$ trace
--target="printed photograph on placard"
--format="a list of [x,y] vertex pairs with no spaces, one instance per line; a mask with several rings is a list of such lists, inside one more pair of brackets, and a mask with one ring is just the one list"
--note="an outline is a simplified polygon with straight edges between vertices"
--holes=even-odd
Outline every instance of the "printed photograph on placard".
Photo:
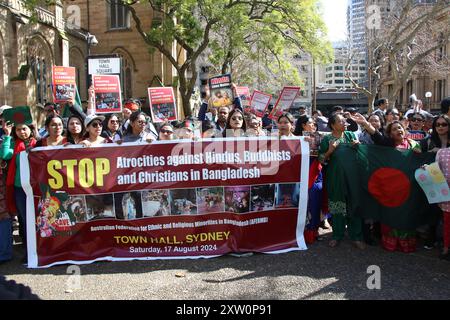
[[147,191],[142,191],[141,195],[142,199],[142,207],[143,217],[166,216],[170,215],[170,204],[171,202],[170,197],[169,190],[145,190]]
[[63,202],[63,207],[66,208],[67,212],[71,212],[72,213],[76,223],[80,223],[85,222],[87,221],[87,217],[86,200],[84,196],[70,196],[67,201]]
[[106,194],[102,195],[90,195],[86,196],[87,216],[88,221],[94,220],[105,219],[115,219],[114,204],[113,194]]
[[171,215],[193,215],[197,214],[196,193],[196,189],[177,189],[170,191],[171,205]]
[[276,184],[276,199],[275,208],[296,208],[299,206],[300,190],[300,183],[294,184]]
[[225,212],[242,213],[246,213],[250,211],[250,186],[234,186],[232,187],[225,187]]
[[275,198],[275,184],[268,184],[270,185],[251,186],[251,211],[260,211],[273,210],[274,206]]
[[232,87],[231,88],[232,83],[230,74],[226,74],[214,77],[209,79],[209,87],[210,91],[211,103],[213,107],[218,108],[224,106],[228,106],[233,104],[234,98]]
[[75,90],[75,86],[70,84],[66,84],[62,85],[57,85],[56,88],[56,94],[55,92],[56,97],[55,97],[57,101],[68,101],[73,99],[74,97]]
[[115,214],[117,219],[126,220],[133,220],[138,218],[142,218],[142,206],[141,193],[136,191],[135,192],[115,193],[114,196],[114,204]]
[[[38,203],[38,210],[39,214],[36,220],[36,224],[39,234],[43,238],[52,237],[56,235],[70,235],[72,228],[76,223],[76,218],[73,209],[75,209],[71,204],[71,198],[64,192],[56,192],[49,190],[44,192]],[[81,208],[81,210],[85,210],[85,208]],[[82,207],[85,204],[81,203]]]
[[116,92],[111,92],[109,93],[100,93],[96,94],[96,109],[103,111],[105,110],[114,109],[120,108],[119,103],[120,94]]
[[220,212],[224,212],[225,207],[224,200],[224,192],[223,187],[214,187],[212,188],[197,188],[197,198],[198,214],[203,214]]

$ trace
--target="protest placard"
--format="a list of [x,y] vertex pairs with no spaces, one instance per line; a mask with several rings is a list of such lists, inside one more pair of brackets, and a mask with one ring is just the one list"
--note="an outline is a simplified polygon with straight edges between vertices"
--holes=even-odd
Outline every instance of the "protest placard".
[[287,112],[294,102],[294,101],[297,96],[298,92],[300,91],[300,87],[284,87],[281,92],[279,97],[269,117],[270,118],[274,120],[277,120],[279,116],[280,116],[285,112]]
[[234,98],[232,87],[231,75],[229,74],[217,76],[209,79],[209,86],[212,105],[213,107],[218,108],[222,106],[229,106],[233,104]]
[[263,117],[269,105],[272,98],[272,95],[256,90],[254,90],[251,100],[250,105],[248,112],[249,112],[253,113],[259,117]]
[[177,120],[177,113],[175,97],[174,92],[172,87],[156,87],[152,88],[148,88],[148,93],[149,97],[151,114],[153,123],[158,123]]
[[93,83],[95,94],[95,112],[99,114],[102,113],[116,113],[122,111],[122,100],[121,93],[120,80],[119,76],[115,75],[93,75]]
[[53,94],[53,98],[55,103],[61,103],[74,100],[76,93],[76,70],[74,67],[52,66],[52,72]]

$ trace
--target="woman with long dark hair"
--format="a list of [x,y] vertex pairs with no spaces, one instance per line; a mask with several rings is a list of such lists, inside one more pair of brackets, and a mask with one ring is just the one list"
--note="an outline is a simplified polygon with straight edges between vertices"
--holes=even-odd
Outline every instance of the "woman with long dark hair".
[[86,117],[84,121],[86,132],[85,140],[80,143],[86,147],[89,147],[95,145],[106,143],[110,143],[113,141],[109,138],[105,138],[101,136],[102,128],[103,126],[104,116],[99,116],[94,114]]
[[223,135],[225,137],[243,137],[245,134],[246,128],[246,124],[244,120],[244,115],[243,113],[240,109],[236,108],[234,110],[229,113],[225,129],[224,128]]
[[[26,249],[27,244],[26,229],[26,195],[21,184],[20,161],[19,153],[35,146],[37,142],[37,133],[34,125],[30,124],[21,123],[16,125],[13,127],[5,124],[3,127],[4,132],[3,141],[0,151],[0,157],[4,160],[10,160],[8,170],[6,185],[7,203],[9,213],[17,213],[19,220],[19,231]],[[27,253],[24,258],[25,262],[27,258]]]
[[122,139],[122,136],[121,123],[117,114],[108,114],[103,122],[103,130],[101,135],[106,138],[110,138],[113,142],[116,142]]
[[440,115],[434,119],[432,126],[432,133],[425,139],[420,142],[422,152],[436,152],[440,149],[450,147],[450,117],[446,115]]
[[286,112],[279,116],[277,120],[279,138],[285,136],[290,137],[294,136],[293,131],[294,133],[294,128],[295,118],[290,113]]
[[68,145],[69,144],[79,144],[84,140],[85,130],[83,119],[77,115],[72,115],[68,118],[67,125],[66,136]]
[[131,114],[129,119],[129,123],[122,141],[125,142],[147,142],[149,143],[155,140],[152,134],[148,133],[145,129],[148,121],[145,113],[139,111]]
[[59,115],[53,114],[47,117],[45,121],[45,128],[48,133],[47,137],[43,138],[36,143],[36,147],[55,146],[63,145],[67,143],[67,139],[63,135],[64,126],[62,118]]

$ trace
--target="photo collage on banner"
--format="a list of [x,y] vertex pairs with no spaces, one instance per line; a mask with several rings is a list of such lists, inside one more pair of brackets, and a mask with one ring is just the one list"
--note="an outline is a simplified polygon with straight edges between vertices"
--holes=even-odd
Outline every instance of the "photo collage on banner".
[[300,183],[295,184],[274,184],[247,186],[209,187],[188,189],[154,190],[133,191],[109,194],[68,196],[64,193],[59,192],[53,195],[48,194],[44,199],[40,199],[38,209],[40,213],[37,219],[37,224],[42,237],[48,237],[63,233],[73,225],[86,222],[105,219],[132,220],[152,217],[176,215],[190,215],[220,213],[230,213],[241,214],[278,209],[298,208],[300,195]]

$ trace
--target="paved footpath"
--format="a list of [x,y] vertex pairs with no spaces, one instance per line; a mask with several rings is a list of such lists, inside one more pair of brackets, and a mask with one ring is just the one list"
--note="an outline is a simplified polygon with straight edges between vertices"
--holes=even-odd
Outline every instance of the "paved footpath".
[[[46,269],[28,269],[20,264],[21,248],[15,245],[15,260],[6,264],[0,265],[0,274],[4,274],[7,278],[29,286],[33,292],[43,299],[77,300],[88,299],[147,299],[160,300],[173,299],[177,300],[208,299],[248,299],[252,300],[269,299],[444,299],[450,299],[450,262],[440,261],[437,257],[438,249],[427,251],[420,246],[416,253],[408,254],[387,252],[378,247],[369,247],[365,250],[361,251],[353,247],[349,241],[344,241],[339,247],[332,249],[327,246],[327,241],[321,241],[314,244],[306,251],[275,255],[255,254],[249,257],[239,257],[225,256],[213,259],[112,262],[100,262],[93,264],[80,266],[81,277],[79,284],[68,270],[68,266],[59,266]],[[379,266],[381,275],[380,280],[381,289],[368,290],[367,282],[374,284],[373,278],[369,279],[373,272],[368,273],[369,266]]]

